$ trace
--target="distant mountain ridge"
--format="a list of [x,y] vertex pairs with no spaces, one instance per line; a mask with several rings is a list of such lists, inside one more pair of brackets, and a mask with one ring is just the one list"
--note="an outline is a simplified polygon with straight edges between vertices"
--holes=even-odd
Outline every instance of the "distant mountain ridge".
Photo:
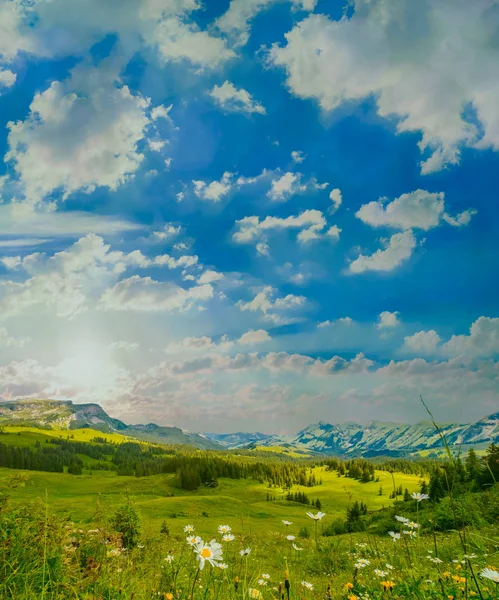
[[99,404],[74,404],[70,401],[63,401],[39,399],[27,400],[0,403],[0,425],[23,426],[29,426],[47,429],[70,429],[92,428],[105,433],[115,432],[142,440],[156,443],[188,445],[203,449],[219,449],[223,446],[201,434],[188,432],[176,427],[160,426],[152,423],[143,425],[128,425],[121,421],[110,417]]
[[[257,444],[261,446],[281,446],[318,454],[331,454],[343,456],[361,456],[372,457],[377,455],[400,456],[420,451],[442,449],[444,445],[439,433],[431,422],[425,421],[415,424],[407,424],[388,422],[372,421],[365,425],[350,422],[342,424],[333,424],[322,421],[302,429],[297,435],[258,437],[243,433],[239,439],[236,433],[221,440],[228,447],[244,448],[248,444]],[[499,443],[499,411],[471,424],[439,424],[440,429],[450,446],[469,446]],[[218,439],[220,435],[213,438]]]
[[[0,425],[22,425],[48,429],[66,429],[91,428],[104,432],[116,432],[142,440],[159,443],[188,445],[203,449],[239,449],[277,446],[313,454],[335,455],[349,457],[360,456],[371,457],[379,455],[388,456],[403,456],[422,451],[434,451],[444,447],[441,437],[431,422],[425,421],[415,424],[372,421],[365,425],[351,422],[340,424],[333,424],[323,421],[307,426],[295,435],[277,435],[244,432],[226,433],[194,433],[175,427],[160,426],[153,423],[142,425],[127,425],[123,421],[110,417],[99,404],[74,404],[70,401],[62,401],[38,399],[28,399],[0,403]],[[472,424],[439,424],[440,429],[451,447],[485,445],[499,442],[499,411]]]

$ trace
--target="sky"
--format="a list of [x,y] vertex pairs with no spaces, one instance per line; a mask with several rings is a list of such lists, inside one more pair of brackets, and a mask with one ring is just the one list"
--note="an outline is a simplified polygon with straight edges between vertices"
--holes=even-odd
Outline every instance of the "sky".
[[472,422],[499,410],[499,78],[499,0],[475,0],[119,0],[0,0],[0,399],[45,398],[99,403],[110,415],[130,423],[154,422],[195,431],[292,433],[314,422],[420,421],[427,416],[419,398],[421,394],[439,421]]

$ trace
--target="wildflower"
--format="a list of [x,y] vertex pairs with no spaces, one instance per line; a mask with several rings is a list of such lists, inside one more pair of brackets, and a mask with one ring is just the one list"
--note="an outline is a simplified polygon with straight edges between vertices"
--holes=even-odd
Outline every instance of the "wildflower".
[[418,502],[429,499],[429,495],[427,494],[417,493],[415,492],[411,494],[411,497]]
[[345,589],[349,590],[352,589],[353,589],[354,585],[351,583],[349,582],[345,584]]
[[385,565],[387,569],[392,570],[395,568],[390,564],[386,563]]
[[401,516],[396,515],[395,518],[398,521],[405,524],[409,523],[409,519],[406,518]]
[[480,572],[481,577],[487,578],[496,583],[499,583],[499,572],[493,569],[489,568],[485,568]]
[[171,592],[167,592],[165,596],[165,600],[174,600],[174,597],[172,593]]
[[407,524],[409,528],[414,529],[416,529],[420,527],[420,525],[414,522],[408,522]]
[[257,599],[262,599],[263,597],[260,591],[258,590],[253,588],[249,588],[248,590],[248,594],[250,598]]
[[292,541],[296,539],[294,535],[290,535],[286,536],[286,540],[287,539],[290,541]]
[[220,569],[224,570],[228,568],[228,565],[225,563],[220,563],[217,565]]
[[199,567],[202,571],[207,560],[214,568],[218,563],[222,561],[222,548],[220,544],[213,539],[209,544],[207,544],[201,540],[197,543],[194,550],[197,554],[197,558],[200,562]]
[[240,553],[241,556],[248,556],[250,554],[251,550],[250,548],[248,548],[241,550]]
[[402,533],[410,537],[417,537],[417,535],[415,531],[408,531],[404,530]]
[[143,549],[145,546],[142,544],[138,544],[137,547],[139,549]]
[[262,577],[262,579],[268,580],[270,579],[270,575],[268,574],[263,573],[261,577]]
[[310,583],[302,580],[301,585],[311,591],[313,591],[313,584]]
[[230,542],[234,540],[235,538],[235,536],[231,534],[227,534],[222,537],[222,541],[226,542]]
[[477,555],[475,554],[465,554],[464,557],[466,559],[473,559],[477,557]]
[[193,525],[186,525],[183,530],[184,530],[185,533],[192,533],[196,530],[195,529]]
[[266,581],[262,578],[258,580],[258,584],[261,586],[265,586],[267,585],[267,581]]
[[292,545],[295,550],[298,551],[302,551],[303,549],[304,548],[299,547],[295,544],[293,543]]
[[293,524],[291,523],[293,522],[290,522],[286,520],[282,520],[283,524],[287,527]]
[[195,546],[200,542],[202,541],[200,537],[198,536],[190,536],[186,538],[187,543],[191,546]]
[[444,573],[442,574],[445,579],[448,579],[451,575],[451,573],[447,571],[446,572],[442,572]]
[[392,532],[394,531],[389,531],[388,533],[392,538],[394,542],[395,542],[402,537],[401,536],[400,533]]
[[220,525],[218,528],[218,532],[223,535],[228,534],[231,532],[231,527],[227,525]]
[[396,584],[392,581],[385,581],[381,582],[385,591],[387,590],[391,590],[395,585]]
[[440,564],[444,562],[443,561],[437,557],[427,556],[426,558],[432,562],[436,564]]
[[310,518],[316,521],[319,521],[327,514],[320,511],[314,515],[313,513],[309,512],[306,513]]
[[375,568],[374,573],[377,575],[382,578],[387,576],[388,575],[388,571],[383,571]]
[[359,600],[359,598],[355,595],[350,595],[349,597],[348,595],[348,600]]
[[366,559],[359,559],[355,565],[354,565],[356,569],[360,569],[364,568],[370,564],[370,561]]
[[164,560],[169,563],[172,563],[174,559],[173,555],[169,554],[165,557],[165,559]]

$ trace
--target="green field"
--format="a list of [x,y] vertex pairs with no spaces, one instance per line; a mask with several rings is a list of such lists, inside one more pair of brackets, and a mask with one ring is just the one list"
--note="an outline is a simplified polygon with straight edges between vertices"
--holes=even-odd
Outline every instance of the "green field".
[[[499,542],[498,528],[480,521],[459,533],[434,529],[435,519],[448,518],[441,505],[419,507],[414,500],[395,502],[389,497],[395,486],[414,492],[419,491],[422,477],[400,472],[374,471],[375,480],[364,483],[318,465],[310,471],[321,484],[310,487],[293,485],[291,490],[250,479],[218,478],[216,487],[202,486],[192,492],[181,488],[176,473],[139,477],[118,475],[112,470],[96,470],[95,465],[107,463],[82,454],[84,469],[81,475],[0,468],[0,550],[0,598],[20,600],[60,600],[68,598],[91,600],[138,600],[156,598],[186,600],[287,599],[284,581],[290,581],[290,600],[321,598],[371,600],[392,598],[498,598],[499,586],[479,577],[480,569],[497,565]],[[89,442],[94,438],[108,438],[110,451],[127,438],[91,430],[63,431],[8,427],[0,437],[0,442],[17,448],[42,447],[50,437]],[[186,542],[185,526],[193,525],[196,535],[207,541],[221,538],[217,527],[228,524],[235,539],[222,545],[226,571],[209,566],[199,572],[194,550]],[[334,522],[344,521],[347,510],[357,502],[367,505],[367,519],[381,517],[376,529],[325,537]],[[122,531],[128,512],[113,520],[118,508],[127,507],[140,519],[140,531],[126,552],[114,531]],[[312,502],[318,499],[325,516],[316,524],[306,513],[317,508],[284,499],[287,492],[304,492]],[[405,526],[395,519],[395,513],[423,523],[411,538],[402,534],[395,543],[387,533],[388,528],[400,533]],[[289,461],[294,457],[255,449],[262,460]],[[493,514],[499,507],[497,485],[487,508]],[[457,500],[459,510],[479,513],[481,509]],[[239,552],[251,547],[250,556],[241,557]],[[164,560],[169,555],[174,556],[172,564]],[[286,528],[282,520],[293,523]]]

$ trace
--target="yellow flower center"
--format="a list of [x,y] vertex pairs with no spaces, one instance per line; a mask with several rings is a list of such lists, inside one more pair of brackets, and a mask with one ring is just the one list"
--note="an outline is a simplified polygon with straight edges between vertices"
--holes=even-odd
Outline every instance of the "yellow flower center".
[[202,549],[200,553],[201,556],[206,559],[211,557],[212,555],[212,553],[210,549],[206,547]]

